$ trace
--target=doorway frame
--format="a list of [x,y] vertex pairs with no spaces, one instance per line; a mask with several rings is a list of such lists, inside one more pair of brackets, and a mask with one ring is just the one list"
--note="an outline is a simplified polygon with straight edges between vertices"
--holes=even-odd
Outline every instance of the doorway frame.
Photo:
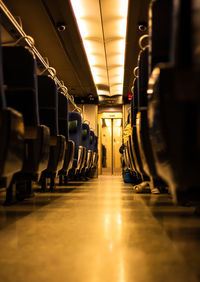
[[[111,119],[111,140],[113,141],[113,120],[116,119],[122,119],[122,125],[123,123],[123,116],[122,112],[113,112],[115,113],[108,112],[98,113],[98,134],[99,138],[98,149],[99,154],[98,169],[98,174],[101,175],[102,175],[102,145],[101,147],[102,141],[102,119]],[[112,166],[111,171],[112,175],[114,175],[114,171],[113,156],[111,162],[112,162]],[[113,153],[113,143],[112,141],[111,144],[112,148],[111,149]]]

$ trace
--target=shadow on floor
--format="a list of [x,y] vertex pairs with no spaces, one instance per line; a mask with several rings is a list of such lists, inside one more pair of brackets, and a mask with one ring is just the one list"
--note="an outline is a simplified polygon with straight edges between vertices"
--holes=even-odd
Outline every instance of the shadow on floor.
[[5,206],[3,205],[5,200],[5,193],[6,195],[5,189],[2,189],[0,193],[0,230],[3,229],[9,225],[32,213],[45,206],[50,204],[61,197],[63,193],[68,193],[72,192],[77,193],[85,190],[80,187],[85,183],[83,182],[71,182],[66,186],[62,186],[56,185],[56,189],[52,194],[51,192],[41,193],[41,189],[37,186],[34,187],[34,193],[35,193],[34,197],[18,202],[10,206]]
[[199,266],[200,260],[199,256],[200,250],[200,216],[195,213],[195,207],[178,206],[174,205],[170,196],[166,194],[162,195],[141,195],[142,200],[143,200],[156,220],[157,220],[172,242],[176,245],[183,255],[184,258],[188,265],[196,272],[198,277],[200,277],[200,273]]

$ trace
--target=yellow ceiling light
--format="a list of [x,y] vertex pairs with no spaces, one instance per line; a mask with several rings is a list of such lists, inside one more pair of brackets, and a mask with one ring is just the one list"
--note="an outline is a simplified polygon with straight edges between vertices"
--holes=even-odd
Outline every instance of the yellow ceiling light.
[[128,0],[71,0],[72,5],[84,46],[95,84],[99,95],[122,95],[123,88],[124,68],[125,45],[127,21]]

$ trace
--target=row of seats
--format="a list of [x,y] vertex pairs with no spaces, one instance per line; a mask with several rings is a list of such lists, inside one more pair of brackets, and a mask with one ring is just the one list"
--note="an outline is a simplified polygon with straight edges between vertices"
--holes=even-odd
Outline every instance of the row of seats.
[[[58,174],[60,185],[67,182],[68,179],[81,178],[87,179],[93,175],[97,167],[98,155],[98,139],[87,123],[82,122],[81,114],[76,112],[68,112],[68,99],[62,93],[62,89],[59,89],[52,78],[44,75],[38,76],[36,59],[32,51],[25,47],[17,46],[13,47],[3,47],[0,56],[0,97],[1,101],[0,122],[1,145],[0,148],[0,181],[7,187],[6,198],[6,205],[33,195],[32,185],[33,181],[39,182],[41,186],[41,191],[45,192],[46,190],[53,191],[55,188],[55,179]],[[47,190],[47,179],[50,179],[50,186]]]
[[183,0],[176,1],[172,0],[167,1],[158,0],[150,2],[149,10],[148,33],[144,35],[139,39],[139,44],[141,49],[138,56],[137,68],[135,68],[135,77],[132,90],[131,112],[127,121],[132,129],[124,148],[124,159],[127,167],[132,175],[132,181],[137,192],[147,192],[158,193],[169,190],[175,203],[185,204],[187,202],[194,204],[200,200],[200,187],[198,174],[200,170],[200,154],[199,137],[200,129],[199,125],[200,101],[199,89],[200,66],[194,58],[198,55],[196,49],[198,42],[195,42],[196,34],[199,29],[199,23],[195,19],[196,16],[193,7],[197,1]]

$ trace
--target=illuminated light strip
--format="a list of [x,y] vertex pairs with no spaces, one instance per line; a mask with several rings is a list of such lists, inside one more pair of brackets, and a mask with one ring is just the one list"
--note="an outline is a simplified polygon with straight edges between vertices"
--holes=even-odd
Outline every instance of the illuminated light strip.
[[[113,0],[108,0],[104,1],[98,0],[71,0],[72,7],[74,12],[89,64],[93,78],[95,84],[99,95],[105,94],[110,95],[122,94],[123,87],[124,71],[125,43],[127,23],[128,0],[115,0],[113,5]],[[97,86],[99,84],[106,85],[109,90],[105,91],[99,90]],[[103,24],[104,29],[101,28]]]

